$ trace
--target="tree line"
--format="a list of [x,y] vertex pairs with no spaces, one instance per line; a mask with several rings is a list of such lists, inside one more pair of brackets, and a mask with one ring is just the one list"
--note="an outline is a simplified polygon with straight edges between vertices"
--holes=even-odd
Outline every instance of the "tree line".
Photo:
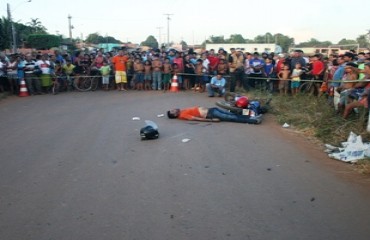
[[[344,38],[337,43],[333,43],[329,41],[320,41],[314,38],[309,39],[308,41],[295,44],[295,39],[289,36],[279,33],[276,34],[267,33],[258,35],[252,39],[245,38],[240,34],[233,34],[226,38],[223,36],[211,36],[201,44],[204,48],[207,43],[274,43],[282,47],[283,51],[287,52],[290,47],[327,47],[331,45],[350,45],[359,44],[360,48],[370,48],[369,36],[365,34],[359,36],[355,39],[346,39]],[[58,47],[63,43],[73,43],[79,41],[83,41],[82,39],[71,39],[65,38],[61,35],[49,34],[46,29],[38,18],[36,18],[25,24],[15,22],[14,24],[16,32],[17,47],[27,47],[39,49],[49,49],[53,47]],[[12,36],[11,23],[7,18],[3,17],[0,20],[0,50],[10,49],[13,41]],[[94,44],[105,43],[117,43],[122,44],[122,42],[111,36],[103,36],[98,33],[90,33],[83,42]],[[155,36],[149,35],[146,39],[139,44],[142,46],[147,46],[153,48],[160,48],[159,44]],[[185,50],[188,45],[184,40],[180,43]]]

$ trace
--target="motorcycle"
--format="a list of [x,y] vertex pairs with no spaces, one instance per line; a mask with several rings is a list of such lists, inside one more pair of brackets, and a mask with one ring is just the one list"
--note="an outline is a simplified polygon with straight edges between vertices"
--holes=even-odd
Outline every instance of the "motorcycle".
[[270,98],[265,100],[259,99],[249,100],[248,97],[242,95],[238,93],[228,92],[226,94],[225,92],[224,100],[218,101],[216,103],[217,106],[225,109],[236,114],[251,116],[252,117],[256,117],[261,115],[267,112],[269,108],[269,105],[272,99]]

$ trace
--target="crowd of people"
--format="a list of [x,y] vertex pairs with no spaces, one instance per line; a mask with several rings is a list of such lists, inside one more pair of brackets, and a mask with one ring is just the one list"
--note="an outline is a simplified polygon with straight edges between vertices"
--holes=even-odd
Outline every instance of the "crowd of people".
[[11,94],[18,94],[21,78],[26,81],[28,91],[32,95],[45,94],[50,92],[51,86],[57,82],[60,87],[59,91],[73,90],[71,79],[76,76],[83,75],[98,75],[102,77],[99,86],[104,90],[111,90],[126,91],[130,89],[139,90],[160,90],[165,92],[169,90],[172,77],[176,75],[180,90],[189,90],[203,92],[207,90],[209,97],[216,95],[222,96],[227,89],[232,92],[242,88],[247,91],[254,88],[260,88],[269,92],[284,95],[295,95],[299,92],[299,88],[303,80],[314,80],[320,89],[320,95],[325,94],[339,111],[343,111],[346,118],[354,108],[361,106],[368,107],[367,98],[367,90],[370,86],[366,80],[370,78],[370,53],[349,51],[341,55],[332,54],[328,56],[318,54],[307,56],[299,49],[289,54],[259,53],[244,52],[240,49],[231,48],[228,53],[225,49],[220,48],[217,52],[213,49],[198,54],[191,49],[185,53],[171,49],[167,51],[160,49],[155,49],[147,51],[133,51],[129,52],[124,49],[108,52],[101,50],[89,53],[81,51],[71,54],[54,51],[54,54],[41,54],[35,53],[6,55],[0,53],[0,92],[7,91]]

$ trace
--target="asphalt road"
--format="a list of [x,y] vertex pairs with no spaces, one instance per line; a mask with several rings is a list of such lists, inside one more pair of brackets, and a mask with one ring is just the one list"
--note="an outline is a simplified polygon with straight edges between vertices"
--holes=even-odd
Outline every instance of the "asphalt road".
[[[91,92],[29,97],[25,98],[11,97],[0,101],[0,240],[145,240],[206,240],[210,239],[261,240],[327,240],[370,240],[370,182],[352,171],[349,165],[326,158],[321,150],[302,138],[278,126],[269,115],[261,125],[252,125],[233,123],[204,123],[173,120],[156,116],[173,107],[187,107],[197,105],[213,107],[215,99],[196,93],[188,93],[132,92]],[[144,119],[152,120],[159,125],[160,138],[152,141],[140,141],[139,129],[144,126]],[[140,117],[141,121],[133,121],[132,117]]]

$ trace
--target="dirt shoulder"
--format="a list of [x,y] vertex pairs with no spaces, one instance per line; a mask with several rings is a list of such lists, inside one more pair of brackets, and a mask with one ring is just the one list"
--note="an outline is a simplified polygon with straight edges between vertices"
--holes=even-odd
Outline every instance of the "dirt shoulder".
[[323,168],[339,177],[347,180],[353,182],[363,185],[370,186],[370,175],[364,174],[361,173],[358,165],[354,164],[350,164],[333,159],[329,158],[327,154],[323,151],[325,150],[323,144],[320,140],[316,138],[311,136],[307,136],[307,134],[301,131],[297,130],[292,127],[284,128],[277,122],[276,117],[272,114],[265,114],[263,123],[261,124],[266,126],[264,127],[269,127],[275,133],[290,142],[294,143],[297,148],[301,151],[313,157],[313,162],[307,162],[309,163],[318,165]]

